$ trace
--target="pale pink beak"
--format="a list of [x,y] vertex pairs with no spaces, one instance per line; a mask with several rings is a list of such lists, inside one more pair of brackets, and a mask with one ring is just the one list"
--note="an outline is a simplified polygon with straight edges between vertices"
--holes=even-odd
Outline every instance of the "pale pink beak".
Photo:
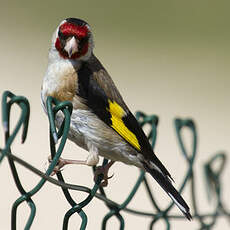
[[71,58],[71,56],[77,52],[78,52],[78,43],[75,37],[73,37],[67,41],[65,46],[64,49],[68,54],[69,58]]

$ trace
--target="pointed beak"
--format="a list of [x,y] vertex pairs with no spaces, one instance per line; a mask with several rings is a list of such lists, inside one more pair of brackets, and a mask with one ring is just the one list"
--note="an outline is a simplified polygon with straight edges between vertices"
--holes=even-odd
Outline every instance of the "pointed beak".
[[68,55],[70,59],[72,55],[78,52],[78,42],[75,37],[70,38],[72,39],[67,40],[66,44],[64,48],[64,49],[68,54]]

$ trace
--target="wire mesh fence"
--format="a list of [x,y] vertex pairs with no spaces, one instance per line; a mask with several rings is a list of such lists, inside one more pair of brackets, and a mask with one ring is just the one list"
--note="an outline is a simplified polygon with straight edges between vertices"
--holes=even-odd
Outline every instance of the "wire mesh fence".
[[[62,229],[67,230],[70,218],[73,214],[78,214],[81,221],[80,230],[86,229],[87,223],[87,215],[84,211],[84,207],[88,205],[93,199],[100,199],[109,209],[102,220],[102,230],[108,229],[108,222],[112,217],[116,217],[119,221],[121,230],[125,228],[125,220],[122,213],[127,212],[138,215],[152,217],[149,225],[149,229],[153,229],[154,225],[160,220],[164,221],[168,230],[171,228],[170,220],[179,219],[183,220],[185,216],[169,214],[174,204],[171,201],[166,208],[162,208],[156,200],[155,195],[151,189],[145,173],[141,170],[135,184],[128,195],[121,204],[110,200],[105,191],[100,185],[104,175],[99,175],[93,187],[91,188],[73,184],[66,183],[61,171],[57,172],[57,180],[49,176],[51,175],[63,151],[67,138],[70,125],[70,121],[72,109],[72,104],[69,102],[60,102],[49,96],[47,100],[47,107],[50,129],[50,152],[53,159],[45,173],[42,172],[14,154],[11,150],[12,143],[19,134],[19,130],[22,129],[21,139],[23,144],[25,142],[29,125],[30,107],[28,100],[22,96],[16,96],[7,90],[2,97],[2,112],[3,128],[5,136],[5,142],[4,147],[0,149],[0,163],[7,158],[17,188],[21,195],[12,205],[11,220],[11,230],[17,230],[16,222],[18,209],[22,203],[27,203],[30,213],[24,229],[28,230],[30,229],[36,215],[36,205],[33,200],[33,196],[41,190],[45,183],[49,182],[59,186],[62,190],[63,194],[70,206],[64,216]],[[215,210],[212,213],[202,214],[198,211],[197,196],[195,189],[194,163],[197,155],[197,133],[195,123],[190,119],[175,119],[174,123],[177,137],[180,149],[187,164],[187,169],[183,177],[182,183],[179,188],[180,193],[189,185],[191,193],[193,218],[199,222],[199,229],[213,229],[219,217],[224,216],[230,222],[230,213],[226,208],[223,202],[222,197],[223,184],[221,180],[221,175],[225,167],[227,159],[225,153],[218,153],[205,163],[204,167],[207,189],[207,196],[216,198]],[[134,197],[142,182],[145,186],[147,195],[150,199],[155,212],[145,212],[133,209],[127,207]],[[156,142],[158,117],[154,115],[148,116],[142,112],[137,112],[136,117],[142,127],[147,126],[151,127],[147,135],[153,148]],[[40,181],[30,190],[26,190],[19,176],[15,162],[17,162],[41,177]],[[185,141],[182,134],[182,130],[186,128],[192,133],[192,151],[188,151],[185,146]],[[10,120],[15,118],[11,113],[11,108],[15,103],[20,109],[20,115],[16,126],[12,129]],[[89,195],[79,203],[76,202],[69,192],[75,189]],[[64,119],[58,131],[55,126],[55,118],[57,113],[63,113]],[[107,164],[109,160],[103,159],[103,165]],[[219,162],[218,167],[214,166],[215,162]],[[93,167],[93,172],[95,171],[95,167]]]

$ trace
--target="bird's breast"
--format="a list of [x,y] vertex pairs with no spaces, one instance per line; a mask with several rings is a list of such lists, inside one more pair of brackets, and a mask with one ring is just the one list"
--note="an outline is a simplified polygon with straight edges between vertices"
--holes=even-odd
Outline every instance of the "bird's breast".
[[88,109],[86,105],[85,104],[84,99],[78,96],[78,74],[76,70],[77,68],[72,65],[71,63],[64,61],[60,63],[52,63],[48,68],[46,74],[44,78],[42,89],[42,97],[43,103],[44,105],[47,97],[47,96],[51,96],[55,98],[60,101],[71,101],[73,104],[74,109]]
[[[74,68],[69,68],[67,69],[63,69],[56,73],[56,82],[52,85],[56,85],[56,86],[53,90],[48,93],[48,96],[51,96],[59,100],[60,101],[72,101],[74,96],[76,95],[77,85],[77,73]],[[50,82],[51,84],[53,83],[51,82]]]
[[49,94],[49,96],[51,96],[59,100],[60,101],[72,101],[74,96],[75,96],[76,92],[77,80],[76,74],[73,74],[69,75],[64,75],[59,81],[58,87],[54,91]]

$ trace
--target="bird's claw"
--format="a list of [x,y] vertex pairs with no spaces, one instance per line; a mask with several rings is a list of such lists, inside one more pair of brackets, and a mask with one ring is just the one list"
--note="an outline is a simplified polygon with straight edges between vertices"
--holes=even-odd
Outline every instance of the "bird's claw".
[[108,180],[112,178],[115,175],[113,174],[110,176],[108,176],[108,168],[106,167],[100,166],[98,167],[97,167],[94,173],[94,181],[96,182],[98,178],[99,175],[103,174],[103,180],[101,182],[100,186],[102,187],[106,187],[108,184]]
[[[57,172],[59,172],[63,170],[63,168],[66,164],[65,159],[59,158],[59,159],[56,166],[54,168],[51,174],[49,175],[53,176],[57,174]],[[48,162],[51,163],[52,161],[52,159],[50,155],[48,158]]]

